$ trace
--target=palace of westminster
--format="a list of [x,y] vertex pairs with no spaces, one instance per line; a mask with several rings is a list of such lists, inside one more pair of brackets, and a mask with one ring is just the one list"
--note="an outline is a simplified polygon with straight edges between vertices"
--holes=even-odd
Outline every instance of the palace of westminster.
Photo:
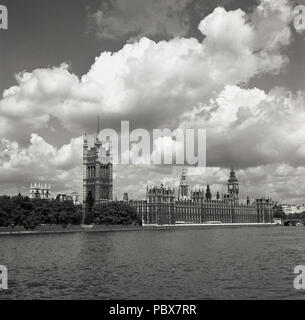
[[[231,169],[229,178],[227,182],[228,193],[220,197],[219,192],[213,200],[209,186],[208,184],[205,193],[203,189],[192,191],[187,181],[187,176],[186,171],[183,167],[178,193],[177,196],[174,188],[168,188],[162,185],[146,189],[146,200],[128,200],[128,195],[124,194],[124,201],[135,207],[138,213],[142,217],[143,225],[163,225],[186,224],[213,223],[271,223],[273,216],[273,205],[271,199],[265,198],[257,199],[251,203],[248,197],[246,204],[239,203],[239,184],[234,169]],[[113,201],[113,167],[111,149],[106,149],[97,135],[94,144],[90,149],[87,137],[85,135],[83,149],[83,198],[84,216],[87,211],[87,198],[90,193],[94,203],[109,201]]]

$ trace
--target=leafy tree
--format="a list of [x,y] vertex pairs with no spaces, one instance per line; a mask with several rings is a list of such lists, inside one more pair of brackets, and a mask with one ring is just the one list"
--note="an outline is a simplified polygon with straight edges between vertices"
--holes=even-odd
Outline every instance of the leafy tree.
[[[11,212],[11,216],[12,226],[17,226],[15,225],[24,226],[28,226],[28,217],[31,213],[33,208],[33,204],[31,200],[27,197],[23,197],[19,194],[18,196],[14,197],[11,198],[13,208]],[[32,218],[32,223],[34,223],[34,218],[33,220]],[[38,220],[36,219],[35,219],[36,222]]]
[[27,230],[34,230],[39,223],[37,216],[32,212],[31,213],[24,217],[23,221],[22,222],[22,226]]
[[20,195],[14,197],[2,196],[0,198],[0,226],[22,226],[27,229],[33,229],[37,226],[43,224],[60,224],[65,227],[70,224],[81,224],[81,218],[82,206],[75,206],[72,201],[64,201],[62,202],[54,200],[38,199],[29,199],[28,197],[24,197]]
[[11,225],[12,222],[11,215],[13,207],[12,208],[11,198],[7,196],[0,196],[0,226],[7,226]]
[[125,203],[117,202],[111,202],[107,203],[102,203],[96,204],[93,208],[95,219],[95,223],[100,224],[111,224],[115,225],[119,224],[126,225],[134,224],[141,225],[141,220],[136,211],[136,209]]
[[[80,224],[82,216],[82,205],[75,206],[72,201],[66,201],[39,199],[30,199],[19,195],[14,197],[0,196],[0,226],[23,226],[26,230],[31,230],[38,226],[43,224],[58,225],[65,227],[71,224]],[[127,204],[120,202],[112,202],[102,203],[94,205],[93,195],[89,192],[87,202],[87,211],[85,224],[95,223],[99,224],[128,225],[132,224],[140,226],[142,222],[135,209]]]

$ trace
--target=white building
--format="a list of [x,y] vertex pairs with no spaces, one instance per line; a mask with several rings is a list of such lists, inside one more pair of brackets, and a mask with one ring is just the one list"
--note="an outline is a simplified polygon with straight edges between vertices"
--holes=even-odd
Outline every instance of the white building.
[[304,203],[303,205],[284,204],[282,206],[283,210],[286,215],[305,212],[305,207]]
[[51,199],[51,185],[39,183],[31,183],[30,192],[30,198],[33,199]]

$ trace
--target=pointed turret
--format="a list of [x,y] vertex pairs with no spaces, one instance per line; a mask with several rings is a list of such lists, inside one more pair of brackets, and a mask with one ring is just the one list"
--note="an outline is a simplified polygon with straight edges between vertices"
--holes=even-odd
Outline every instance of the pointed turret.
[[189,199],[189,189],[190,191],[189,185],[187,181],[187,169],[184,167],[183,167],[181,175],[181,178],[178,193],[178,198],[181,199]]
[[228,191],[229,197],[234,203],[238,203],[239,187],[239,183],[234,170],[233,166],[232,165],[229,178],[227,183],[228,185]]
[[101,117],[97,116],[97,129],[96,134],[95,145],[100,146],[102,144],[100,140],[99,141],[100,126],[100,118]]
[[238,180],[237,180],[235,172],[233,166],[231,167],[230,176],[228,182],[238,182]]
[[86,133],[85,132],[83,139],[83,147],[84,149],[88,149],[88,138]]
[[212,197],[209,184],[207,185],[206,194],[206,200],[211,200]]

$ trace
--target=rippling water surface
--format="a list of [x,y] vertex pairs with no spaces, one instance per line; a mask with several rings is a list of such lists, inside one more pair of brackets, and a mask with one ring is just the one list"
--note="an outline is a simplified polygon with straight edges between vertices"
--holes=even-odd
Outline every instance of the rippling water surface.
[[213,227],[202,229],[150,230],[130,232],[88,233],[16,236],[0,236],[0,264],[7,266],[9,274],[9,290],[0,292],[0,299],[214,299],[305,299],[305,292],[293,289],[294,265],[305,264],[305,228],[285,227]]

